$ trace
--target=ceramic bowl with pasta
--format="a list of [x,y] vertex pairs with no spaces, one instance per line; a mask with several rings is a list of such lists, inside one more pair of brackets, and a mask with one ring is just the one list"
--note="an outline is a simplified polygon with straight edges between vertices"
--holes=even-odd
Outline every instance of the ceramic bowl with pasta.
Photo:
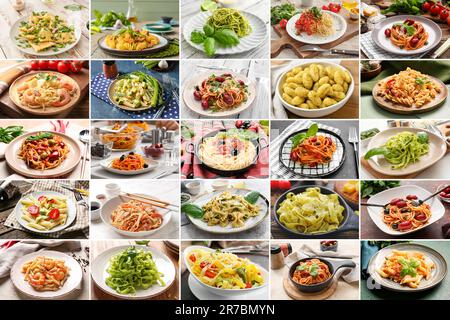
[[14,209],[15,216],[20,225],[28,230],[37,233],[47,234],[60,231],[70,226],[76,218],[76,208],[72,199],[58,192],[52,191],[39,191],[23,196]]
[[[11,268],[10,277],[13,284],[18,291],[34,299],[54,299],[66,297],[79,287],[83,273],[80,265],[75,259],[68,255],[58,251],[46,250],[34,252],[23,256],[18,259]],[[49,269],[56,263],[61,267],[54,268],[54,270]],[[38,273],[37,268],[42,268],[45,272]],[[47,259],[44,262],[42,258]],[[51,280],[56,278],[56,281]],[[5,255],[8,253],[1,253]]]
[[[189,246],[183,251],[184,261],[187,268],[191,275],[202,288],[210,292],[214,295],[225,296],[242,296],[250,293],[254,291],[267,290],[269,278],[269,272],[259,265],[247,259],[240,258],[236,254],[227,253],[226,250],[219,252],[214,249],[202,246]],[[200,264],[207,266],[214,255],[217,260],[223,262],[221,269],[223,270],[228,263],[232,271],[225,276],[229,281],[221,281],[215,272],[221,272],[215,268],[210,268],[208,274],[203,275],[200,268]],[[245,272],[247,277],[251,278],[250,285],[248,285],[241,279],[244,277],[243,272]],[[241,267],[240,271],[237,270],[239,265]],[[226,286],[226,288],[219,287]]]
[[115,197],[106,201],[104,205],[102,206],[100,216],[104,224],[110,227],[110,229],[117,233],[118,235],[111,235],[111,237],[122,238],[143,238],[150,237],[156,234],[170,223],[172,214],[169,210],[152,206],[144,203],[134,203],[125,197]]
[[325,116],[335,112],[343,107],[348,101],[352,95],[354,90],[354,79],[351,73],[345,68],[337,64],[329,62],[319,62],[307,63],[300,63],[286,71],[279,77],[276,88],[276,98],[280,100],[285,108],[289,111],[301,117],[308,118],[317,118]]

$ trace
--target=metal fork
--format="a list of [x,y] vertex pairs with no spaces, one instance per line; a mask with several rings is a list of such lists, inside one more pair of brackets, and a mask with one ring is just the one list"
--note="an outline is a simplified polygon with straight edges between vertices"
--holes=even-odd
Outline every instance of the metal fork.
[[[164,104],[156,113],[154,116],[154,119],[156,119],[160,118],[163,113],[165,109],[169,104],[171,100],[172,96],[171,94],[170,97]],[[166,74],[163,74],[162,82],[166,88],[170,88],[167,90],[170,92],[172,92],[172,85],[170,81],[170,77]]]
[[334,49],[324,49],[314,45],[306,45],[299,48],[300,51],[306,51],[319,52],[327,54],[339,54],[348,55],[359,56],[359,51],[357,50]]
[[226,71],[226,70],[234,72],[239,74],[249,69],[249,67],[243,68],[235,68],[223,66],[213,66],[201,65],[197,65],[197,68],[200,68],[214,70],[222,70]]
[[89,207],[85,200],[83,198],[81,194],[77,191],[75,191],[74,194],[75,198],[77,202],[77,204],[79,204],[83,206],[87,209],[89,210]]
[[356,166],[357,178],[359,178],[359,162],[358,149],[357,145],[359,141],[357,132],[356,127],[350,127],[349,134],[349,141],[352,145],[353,144],[354,149],[354,153]]

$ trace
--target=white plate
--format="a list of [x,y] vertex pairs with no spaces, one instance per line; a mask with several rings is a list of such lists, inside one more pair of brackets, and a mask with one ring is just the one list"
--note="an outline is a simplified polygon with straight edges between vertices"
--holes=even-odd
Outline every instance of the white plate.
[[[442,30],[435,22],[425,17],[408,15],[400,15],[388,18],[377,24],[372,32],[372,39],[377,46],[391,53],[399,55],[413,55],[426,52],[432,49],[437,45],[438,45],[442,37]],[[396,46],[386,37],[384,33],[387,28],[391,28],[395,23],[401,23],[408,19],[415,20],[423,25],[429,36],[427,45],[425,45],[421,48],[414,50],[408,50],[402,49]]]
[[419,161],[409,164],[406,168],[393,170],[391,164],[382,156],[377,156],[371,157],[368,161],[369,165],[376,171],[386,175],[395,176],[403,176],[421,171],[433,165],[441,159],[445,155],[447,148],[445,141],[440,137],[433,133],[423,129],[406,127],[401,127],[399,128],[392,128],[382,131],[374,136],[370,141],[367,150],[379,147],[385,144],[388,139],[397,134],[405,131],[417,134],[419,132],[426,132],[429,137],[429,152],[426,154],[420,157]]
[[132,245],[122,245],[124,246],[113,247],[103,252],[94,259],[91,265],[91,274],[92,278],[98,287],[103,291],[115,297],[127,299],[147,299],[161,294],[170,288],[174,281],[176,276],[176,270],[174,265],[170,259],[165,254],[150,247],[144,246],[134,245],[134,247],[151,252],[154,260],[159,272],[163,273],[162,278],[166,284],[164,287],[156,284],[149,288],[144,290],[138,290],[136,294],[130,295],[120,294],[108,286],[105,281],[109,274],[107,270],[111,258],[130,247]]
[[294,67],[290,67],[288,70],[284,71],[278,79],[276,89],[276,94],[280,100],[283,106],[288,110],[298,116],[306,118],[319,118],[333,113],[344,107],[352,95],[354,90],[354,80],[353,76],[350,71],[341,65],[330,62],[299,62],[295,67],[300,66],[305,68],[312,64],[320,64],[324,66],[330,66],[338,68],[345,71],[349,74],[351,78],[351,82],[348,88],[346,95],[342,100],[335,104],[325,108],[315,109],[303,109],[290,104],[285,101],[282,96],[282,85],[286,79],[286,74],[291,71]]
[[[259,287],[248,288],[242,289],[223,289],[210,286],[200,281],[190,269],[190,266],[187,260],[188,259],[188,255],[192,250],[199,249],[209,252],[214,252],[217,250],[202,246],[190,246],[185,248],[183,252],[184,260],[187,270],[191,273],[191,275],[203,289],[209,291],[212,295],[216,295],[223,296],[229,298],[232,296],[234,297],[238,296],[242,299],[243,296],[254,293],[258,291],[264,291],[268,285],[269,277],[269,272],[256,263],[252,262],[260,271],[264,281],[263,285]],[[226,248],[222,251],[226,252]]]
[[[119,196],[107,200],[103,206],[102,206],[100,215],[103,222],[116,232],[127,237],[145,238],[159,231],[165,227],[169,223],[171,219],[171,211],[164,209],[160,208],[156,208],[159,213],[163,216],[163,222],[159,228],[147,231],[133,232],[118,229],[111,224],[111,215],[114,210],[123,202]],[[122,198],[126,201],[132,200],[125,197]]]
[[334,13],[330,11],[325,12],[332,17],[333,23],[333,34],[324,37],[316,35],[307,35],[304,31],[301,35],[297,35],[296,32],[295,24],[301,15],[300,13],[290,18],[286,26],[286,30],[290,37],[300,42],[307,44],[324,44],[332,42],[342,37],[345,33],[347,28],[347,24],[344,18],[338,14]]
[[[53,191],[41,191],[37,192],[34,192],[23,197],[17,202],[14,212],[16,219],[20,225],[28,230],[38,233],[47,234],[57,232],[62,230],[68,227],[72,224],[76,217],[76,207],[73,201],[67,196],[63,194]],[[63,197],[67,199],[68,216],[65,224],[57,226],[51,230],[45,231],[35,229],[28,226],[26,221],[22,219],[22,208],[25,206],[19,201],[30,197],[28,196],[32,196],[36,198],[43,196],[54,196]]]
[[[211,117],[216,117],[221,118],[229,116],[236,115],[244,111],[251,106],[255,98],[256,94],[256,87],[255,83],[247,78],[243,75],[229,71],[223,71],[216,73],[210,71],[194,75],[189,78],[184,85],[183,93],[183,97],[184,101],[189,109],[201,115]],[[225,111],[214,112],[210,110],[204,110],[201,105],[201,101],[196,101],[193,95],[195,86],[200,85],[204,80],[209,78],[213,73],[218,76],[223,73],[230,73],[235,79],[244,81],[244,82],[248,87],[247,101],[242,103],[238,106],[236,108]],[[255,108],[258,106],[252,106]]]
[[[426,202],[431,206],[431,217],[428,223],[416,229],[403,232],[391,229],[388,225],[384,223],[382,219],[383,215],[383,208],[373,207],[367,207],[369,215],[372,220],[380,230],[387,234],[396,236],[409,234],[427,227],[439,220],[445,215],[445,209],[441,202],[435,197]],[[420,199],[425,199],[432,194],[428,191],[415,185],[405,185],[385,190],[370,197],[368,201],[369,204],[386,204],[395,198],[401,198],[405,199],[407,195],[415,195]]]
[[194,296],[201,300],[268,300],[268,291],[266,287],[264,290],[260,290],[248,293],[248,294],[236,296],[232,295],[226,296],[212,293],[201,286],[191,273],[188,278],[188,284],[189,288]]
[[120,170],[110,167],[111,162],[116,158],[121,156],[117,156],[111,157],[107,159],[100,161],[100,166],[107,171],[117,174],[124,175],[137,175],[146,173],[151,171],[158,167],[158,162],[152,159],[144,157],[145,160],[149,167],[138,170],[133,170],[128,171]]
[[[68,26],[73,26],[74,28],[75,41],[71,44],[69,44],[62,48],[55,48],[58,50],[54,52],[52,47],[47,51],[40,52],[36,52],[33,48],[22,48],[18,46],[16,38],[19,36],[19,29],[21,21],[28,21],[30,16],[23,17],[17,20],[13,25],[10,30],[10,39],[14,44],[18,50],[30,55],[41,56],[52,56],[60,54],[69,50],[75,47],[78,43],[80,41],[82,32],[80,27],[73,17],[69,16],[63,17],[67,22]],[[47,12],[55,16],[60,14],[53,13],[47,10]]]
[[[267,27],[263,20],[256,16],[250,13],[241,11],[242,15],[247,18],[252,29],[252,32],[248,35],[240,39],[240,43],[236,46],[230,47],[220,47],[216,48],[216,55],[229,54],[234,54],[246,52],[257,48],[267,37]],[[202,30],[208,19],[211,15],[212,12],[206,11],[199,13],[190,19],[183,27],[183,35],[186,41],[193,47],[204,52],[203,44],[195,44],[190,39],[191,32],[195,30],[199,31]]]
[[[11,269],[10,276],[12,282],[19,291],[26,295],[36,299],[51,299],[62,298],[78,288],[82,279],[82,270],[78,262],[73,258],[61,252],[48,250],[34,252],[21,257],[15,262]],[[64,260],[69,270],[69,275],[63,286],[58,291],[37,291],[24,280],[24,275],[22,272],[22,266],[26,263],[40,256],[44,256],[50,258]]]
[[[262,194],[260,196],[255,204],[260,206],[259,215],[254,217],[250,217],[245,223],[243,227],[233,228],[230,223],[227,227],[221,227],[220,225],[210,226],[206,222],[201,219],[197,219],[193,218],[188,215],[185,216],[191,221],[191,223],[195,226],[202,230],[213,233],[218,234],[226,234],[242,232],[253,228],[259,224],[264,221],[269,211],[268,202]],[[232,194],[236,194],[244,196],[253,190],[239,189],[228,189],[226,190],[214,191],[201,196],[194,200],[193,203],[201,207],[211,200],[213,198],[220,195],[224,192],[229,192]]]

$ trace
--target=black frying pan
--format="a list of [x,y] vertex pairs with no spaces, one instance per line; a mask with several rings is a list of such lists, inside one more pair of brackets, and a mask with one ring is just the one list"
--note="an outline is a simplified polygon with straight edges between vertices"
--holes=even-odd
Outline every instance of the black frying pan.
[[[257,161],[259,157],[260,151],[268,147],[269,145],[266,139],[262,138],[259,138],[255,140],[248,140],[256,147],[256,155],[251,164],[246,167],[240,169],[232,170],[223,170],[211,167],[203,163],[200,164],[208,170],[217,174],[221,176],[233,176],[242,174],[248,171]],[[199,154],[199,149],[201,144],[205,138],[213,137],[220,132],[225,132],[229,130],[223,129],[222,130],[218,130],[210,132],[201,137],[201,139],[194,143],[190,142],[186,145],[186,152],[190,153],[195,155],[197,159],[200,159]],[[261,144],[262,141],[264,141],[264,145]]]
[[[274,205],[273,210],[274,217],[276,221],[282,229],[298,238],[330,238],[330,236],[339,238],[339,233],[346,231],[355,230],[359,230],[359,218],[354,214],[352,210],[347,204],[343,198],[338,194],[330,189],[321,186],[309,185],[299,186],[291,189],[282,194],[277,200]],[[339,202],[344,208],[344,213],[343,211],[344,218],[340,225],[338,229],[333,231],[315,234],[310,234],[302,233],[299,231],[295,231],[288,228],[281,223],[277,214],[278,209],[280,205],[286,198],[287,194],[291,192],[297,194],[306,191],[306,188],[317,187],[321,190],[321,193],[326,195],[331,194],[335,194],[338,196]]]
[[[297,289],[303,292],[311,293],[318,292],[322,291],[328,288],[331,284],[335,276],[337,270],[344,267],[348,267],[353,268],[357,266],[353,261],[349,260],[332,261],[326,260],[322,258],[316,257],[309,257],[307,258],[301,259],[296,262],[292,264],[289,270],[289,279],[294,285]],[[302,262],[311,259],[317,259],[324,263],[328,266],[331,276],[330,278],[323,282],[311,285],[303,285],[296,282],[292,278],[297,266]]]

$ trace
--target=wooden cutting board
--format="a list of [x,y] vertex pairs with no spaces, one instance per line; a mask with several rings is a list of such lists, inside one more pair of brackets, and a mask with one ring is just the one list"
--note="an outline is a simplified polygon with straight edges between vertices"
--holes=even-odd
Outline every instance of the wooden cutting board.
[[[72,108],[68,109],[61,113],[57,115],[53,116],[46,116],[46,118],[65,118],[71,112],[73,108],[76,108],[79,104],[89,92],[89,70],[84,68],[77,74],[72,74],[68,75],[77,82],[81,89],[79,98]],[[18,108],[10,98],[8,90],[0,97],[0,107],[3,113],[9,117],[18,119],[23,118],[41,118],[42,116],[33,115],[25,112]]]
[[[432,16],[429,12],[423,13],[423,11],[420,15],[434,21],[434,22],[443,24],[440,26],[442,27],[446,26],[446,21],[441,20],[439,17],[440,16]],[[376,5],[378,7],[382,10],[386,9],[395,1],[386,0],[388,1],[372,1],[372,4]],[[399,13],[399,15],[409,15],[406,13]],[[391,13],[387,15],[390,16],[394,15],[395,14]]]
[[324,300],[330,297],[336,290],[338,283],[337,277],[331,281],[332,283],[326,290],[315,293],[306,293],[302,292],[296,288],[288,278],[283,278],[283,287],[285,291],[288,296],[295,300]]
[[[279,39],[271,40],[271,58],[275,58],[285,49],[290,49],[300,58],[311,58],[320,54],[320,52],[314,52],[310,51],[304,52],[299,49],[306,44],[298,41],[290,37],[285,29],[282,29],[278,24],[272,26],[276,34],[281,37]],[[359,21],[350,20],[342,10],[339,14],[344,18],[347,23],[347,29],[344,35],[340,38],[332,42],[318,46],[324,49],[331,49],[348,40],[354,37],[359,35]]]

